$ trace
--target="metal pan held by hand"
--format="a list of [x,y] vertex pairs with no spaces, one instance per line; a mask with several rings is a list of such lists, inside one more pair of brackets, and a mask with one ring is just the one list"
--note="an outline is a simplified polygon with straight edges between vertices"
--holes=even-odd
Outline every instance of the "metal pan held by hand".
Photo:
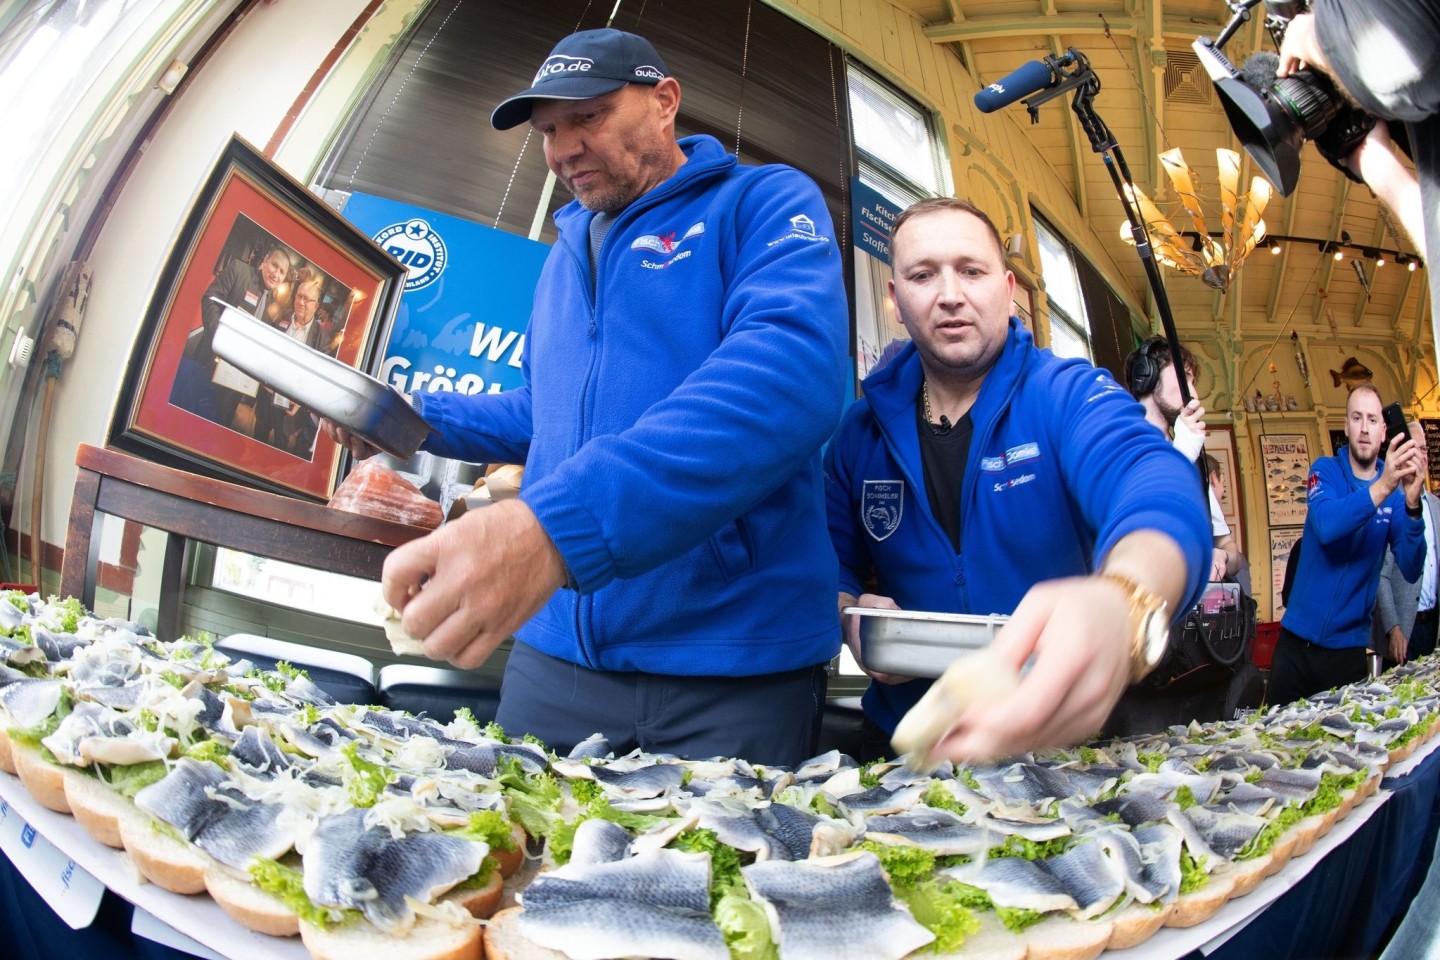
[[428,425],[396,389],[297,340],[238,309],[214,299],[224,307],[215,332],[213,350],[216,355],[282,395],[301,404],[389,454],[403,460],[413,456],[429,431]]
[[957,657],[988,646],[1009,617],[997,614],[985,615],[956,614],[846,606],[841,613],[858,615],[862,663],[870,670],[904,676],[938,678]]

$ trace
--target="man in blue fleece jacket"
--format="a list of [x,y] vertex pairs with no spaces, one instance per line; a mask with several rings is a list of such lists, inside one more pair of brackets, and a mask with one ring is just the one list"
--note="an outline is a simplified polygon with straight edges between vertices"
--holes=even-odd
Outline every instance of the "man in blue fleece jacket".
[[1281,704],[1366,677],[1366,656],[1381,567],[1386,549],[1392,550],[1400,572],[1410,582],[1418,578],[1424,563],[1424,524],[1421,503],[1424,479],[1420,449],[1408,436],[1395,438],[1384,459],[1378,459],[1386,434],[1380,395],[1372,382],[1357,383],[1347,399],[1345,429],[1347,444],[1335,456],[1320,458],[1311,467],[1307,482],[1307,513],[1299,562],[1272,663],[1268,701]]
[[[891,297],[913,343],[864,382],[864,397],[849,410],[825,458],[830,532],[841,563],[841,604],[954,613],[1013,615],[991,646],[1007,667],[1017,671],[1034,654],[1034,664],[1015,693],[998,702],[974,705],[954,715],[936,753],[958,759],[990,758],[1078,740],[1097,731],[1124,688],[1159,660],[1170,615],[1196,603],[1210,565],[1210,527],[1194,466],[1145,420],[1142,409],[1107,372],[1039,349],[1010,310],[1015,282],[993,223],[967,202],[942,198],[919,202],[900,215],[893,224]],[[929,686],[929,681],[873,674],[863,701],[869,730],[884,741]],[[846,641],[860,658],[855,616],[846,622]],[[1140,632],[1160,616],[1158,651]]]
[[787,166],[743,167],[710,136],[674,139],[680,87],[648,40],[608,28],[572,34],[553,49],[529,89],[499,104],[491,121],[500,130],[527,122],[543,139],[547,165],[576,198],[555,214],[560,235],[542,271],[528,328],[521,389],[494,395],[423,394],[413,399],[434,432],[424,449],[469,461],[524,462],[520,498],[466,514],[432,534],[395,550],[385,565],[382,592],[429,655],[469,669],[485,660],[512,632],[518,639],[505,670],[498,720],[510,734],[533,733],[563,752],[598,730],[618,753],[637,747],[695,757],[729,755],[772,764],[796,764],[812,751],[824,698],[824,667],[839,649],[835,559],[826,534],[819,451],[844,409],[848,324],[840,253],[822,195],[811,180]]

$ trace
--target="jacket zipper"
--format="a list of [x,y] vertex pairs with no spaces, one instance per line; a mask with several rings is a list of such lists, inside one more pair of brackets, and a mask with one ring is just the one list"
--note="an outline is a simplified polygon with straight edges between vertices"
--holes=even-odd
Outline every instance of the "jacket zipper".
[[[586,286],[587,300],[590,310],[590,321],[586,337],[591,341],[591,354],[582,383],[579,409],[580,413],[572,453],[578,452],[588,438],[589,413],[594,372],[598,363],[598,329],[601,263],[615,233],[622,228],[622,222],[632,219],[634,214],[657,204],[676,190],[677,186],[671,189],[657,191],[640,198],[624,209],[611,225],[596,255],[593,276],[587,273],[588,254],[583,260],[572,243],[562,240],[583,281],[590,281]],[[593,613],[593,595],[577,594],[574,610],[574,631],[578,649],[584,665],[591,669],[600,669],[592,633],[586,626],[588,613]],[[704,171],[696,175],[695,181],[706,177],[712,172]],[[588,227],[585,237],[588,244]]]

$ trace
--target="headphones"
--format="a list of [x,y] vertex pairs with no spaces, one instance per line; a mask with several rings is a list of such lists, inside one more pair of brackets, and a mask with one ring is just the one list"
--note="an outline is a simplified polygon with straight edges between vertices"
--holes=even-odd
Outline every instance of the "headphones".
[[1162,365],[1152,354],[1158,349],[1167,347],[1165,340],[1158,338],[1148,338],[1129,359],[1126,369],[1126,387],[1136,399],[1149,395],[1157,387]]

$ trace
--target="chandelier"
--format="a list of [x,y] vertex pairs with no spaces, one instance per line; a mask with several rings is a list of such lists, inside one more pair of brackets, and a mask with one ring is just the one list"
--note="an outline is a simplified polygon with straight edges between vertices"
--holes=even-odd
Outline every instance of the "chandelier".
[[[1271,185],[1261,177],[1254,177],[1244,198],[1238,195],[1239,155],[1230,149],[1217,149],[1221,231],[1212,237],[1194,185],[1196,177],[1182,156],[1179,147],[1160,154],[1159,158],[1193,227],[1193,241],[1179,231],[1159,208],[1136,186],[1133,196],[1149,234],[1156,261],[1197,278],[1223,293],[1245,259],[1265,236],[1266,229],[1261,215],[1271,196]],[[1121,225],[1121,238],[1133,246],[1134,240],[1128,222]]]

